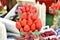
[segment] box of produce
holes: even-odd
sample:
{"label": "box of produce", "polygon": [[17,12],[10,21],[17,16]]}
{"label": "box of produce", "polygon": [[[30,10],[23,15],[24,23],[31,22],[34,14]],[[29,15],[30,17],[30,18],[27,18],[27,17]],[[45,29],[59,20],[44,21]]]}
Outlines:
{"label": "box of produce", "polygon": [[45,30],[40,31],[40,35],[46,39],[47,39],[50,38],[48,39],[53,38],[54,35],[56,38],[57,34],[53,29],[47,29]]}

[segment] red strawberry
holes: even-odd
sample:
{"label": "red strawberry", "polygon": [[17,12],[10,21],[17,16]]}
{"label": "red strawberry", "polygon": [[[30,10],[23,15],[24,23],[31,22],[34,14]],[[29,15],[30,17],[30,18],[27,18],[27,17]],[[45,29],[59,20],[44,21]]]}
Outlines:
{"label": "red strawberry", "polygon": [[29,6],[26,7],[26,12],[29,12]]}
{"label": "red strawberry", "polygon": [[30,28],[27,24],[24,28],[24,31],[27,32],[31,29]]}
{"label": "red strawberry", "polygon": [[22,19],[21,17],[19,20],[19,23]]}
{"label": "red strawberry", "polygon": [[29,11],[30,13],[34,13],[32,11],[32,9],[33,11],[32,6],[28,7],[30,8]]}
{"label": "red strawberry", "polygon": [[37,12],[37,11],[36,7],[32,7],[33,10],[32,11],[33,13]]}
{"label": "red strawberry", "polygon": [[24,19],[20,21],[21,25],[24,26],[25,26],[27,22],[26,23],[26,19]]}
{"label": "red strawberry", "polygon": [[31,19],[33,14],[34,13],[28,13],[28,19]]}
{"label": "red strawberry", "polygon": [[31,26],[31,30],[34,31],[35,31],[36,27],[35,28],[35,24],[32,24]]}
{"label": "red strawberry", "polygon": [[21,28],[21,26],[20,22],[16,22],[16,28],[19,29]]}
{"label": "red strawberry", "polygon": [[33,36],[35,39],[39,37],[38,36],[34,34]]}
{"label": "red strawberry", "polygon": [[52,3],[51,8],[54,8],[55,5],[56,4]]}
{"label": "red strawberry", "polygon": [[36,27],[39,31],[41,29],[42,25],[42,23],[40,19],[38,19],[36,20],[37,24],[36,22]]}
{"label": "red strawberry", "polygon": [[26,10],[27,13],[29,10],[29,5],[26,3],[24,6]]}
{"label": "red strawberry", "polygon": [[19,7],[18,12],[19,13],[23,14],[22,13],[22,11]]}
{"label": "red strawberry", "polygon": [[22,6],[26,8],[28,5],[27,3],[26,3]]}
{"label": "red strawberry", "polygon": [[57,38],[53,38],[50,40],[57,40]]}
{"label": "red strawberry", "polygon": [[38,13],[35,13],[34,15],[33,13],[32,20],[36,20],[38,17]]}
{"label": "red strawberry", "polygon": [[27,19],[27,15],[26,12],[24,12],[21,17],[23,19]]}
{"label": "red strawberry", "polygon": [[22,7],[22,11],[25,12],[25,7]]}
{"label": "red strawberry", "polygon": [[27,22],[28,25],[31,26],[33,22],[31,19],[28,19]]}
{"label": "red strawberry", "polygon": [[24,32],[23,28],[20,28],[20,32]]}

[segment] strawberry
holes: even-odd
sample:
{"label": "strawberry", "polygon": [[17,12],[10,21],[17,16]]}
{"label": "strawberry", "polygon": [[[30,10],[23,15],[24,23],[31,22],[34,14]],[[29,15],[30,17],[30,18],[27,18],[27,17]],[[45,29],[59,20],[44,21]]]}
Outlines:
{"label": "strawberry", "polygon": [[24,28],[24,31],[27,32],[31,29],[30,28],[27,24]]}
{"label": "strawberry", "polygon": [[25,7],[22,7],[22,11],[25,12]]}
{"label": "strawberry", "polygon": [[52,9],[55,5],[56,4],[52,3],[51,7]]}
{"label": "strawberry", "polygon": [[32,7],[33,10],[32,11],[33,13],[37,12],[37,11],[36,7]]}
{"label": "strawberry", "polygon": [[26,3],[24,6],[26,10],[27,13],[29,10],[29,5]]}
{"label": "strawberry", "polygon": [[27,22],[28,25],[31,26],[33,22],[31,19],[28,19]]}
{"label": "strawberry", "polygon": [[16,28],[19,29],[21,28],[21,26],[20,22],[16,22]]}
{"label": "strawberry", "polygon": [[36,20],[38,17],[38,13],[35,13],[34,15],[33,13],[32,20]]}
{"label": "strawberry", "polygon": [[26,3],[22,6],[26,8],[27,8],[28,4]]}
{"label": "strawberry", "polygon": [[20,28],[20,32],[24,32],[23,28]]}
{"label": "strawberry", "polygon": [[32,24],[31,26],[31,30],[34,31],[35,31],[36,27],[35,28],[35,24]]}
{"label": "strawberry", "polygon": [[24,19],[20,21],[21,25],[24,26],[25,26],[27,22],[26,23],[26,19]]}
{"label": "strawberry", "polygon": [[31,19],[33,15],[34,14],[29,12],[28,15],[28,19]]}
{"label": "strawberry", "polygon": [[29,11],[30,13],[34,13],[32,11],[32,9],[33,11],[32,6],[28,7],[30,8]]}
{"label": "strawberry", "polygon": [[38,37],[35,33],[33,36],[36,40]]}
{"label": "strawberry", "polygon": [[26,12],[24,12],[21,17],[23,19],[27,19],[27,15]]}
{"label": "strawberry", "polygon": [[21,17],[19,20],[19,23],[22,19]]}
{"label": "strawberry", "polygon": [[36,27],[39,31],[41,29],[42,25],[42,23],[40,19],[38,19],[36,20],[37,24],[36,22]]}
{"label": "strawberry", "polygon": [[22,11],[19,7],[18,12],[19,13],[23,14],[22,13]]}
{"label": "strawberry", "polygon": [[26,7],[26,12],[30,11],[29,10],[29,6]]}

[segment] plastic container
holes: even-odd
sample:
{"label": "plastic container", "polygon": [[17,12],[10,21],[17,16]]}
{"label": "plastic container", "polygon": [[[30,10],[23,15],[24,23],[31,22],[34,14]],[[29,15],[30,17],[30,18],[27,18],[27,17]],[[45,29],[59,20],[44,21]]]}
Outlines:
{"label": "plastic container", "polygon": [[48,39],[52,40],[55,39],[53,40],[58,40],[57,36],[50,36],[46,38],[44,39],[46,40],[50,40]]}
{"label": "plastic container", "polygon": [[7,40],[7,34],[6,29],[4,24],[0,21],[0,40]]}
{"label": "plastic container", "polygon": [[16,27],[16,22],[9,20],[2,18],[0,18],[0,22],[1,20],[5,25],[7,29],[8,30],[15,33],[19,33],[19,31]]}
{"label": "plastic container", "polygon": [[[40,34],[42,37],[41,33],[44,33],[50,31],[54,32],[54,35],[48,36],[43,37],[46,38],[44,39],[50,38],[54,36],[57,36],[57,33],[52,29],[48,29],[40,31]],[[47,35],[48,35],[48,34],[47,33]]]}
{"label": "plastic container", "polygon": [[37,8],[39,15],[37,16],[41,19],[42,23],[42,26],[45,26],[46,24],[46,7],[45,3],[39,4],[39,2],[36,3],[38,4],[33,5]]}
{"label": "plastic container", "polygon": [[60,35],[60,28],[56,30],[58,36],[59,35]]}

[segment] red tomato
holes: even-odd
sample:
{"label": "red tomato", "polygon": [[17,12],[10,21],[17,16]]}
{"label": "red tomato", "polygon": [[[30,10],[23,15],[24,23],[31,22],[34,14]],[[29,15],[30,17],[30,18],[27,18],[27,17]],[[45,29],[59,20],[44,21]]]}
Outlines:
{"label": "red tomato", "polygon": [[31,30],[34,31],[35,31],[36,27],[35,28],[35,24],[32,24],[31,26]]}
{"label": "red tomato", "polygon": [[26,19],[24,19],[19,22],[22,24],[20,25],[25,26],[27,22]]}
{"label": "red tomato", "polygon": [[16,28],[19,29],[21,28],[21,26],[20,22],[16,22]]}
{"label": "red tomato", "polygon": [[27,32],[31,29],[30,28],[27,24],[25,27],[24,25],[24,31]]}
{"label": "red tomato", "polygon": [[31,19],[28,19],[27,22],[28,25],[31,26],[33,22]]}

